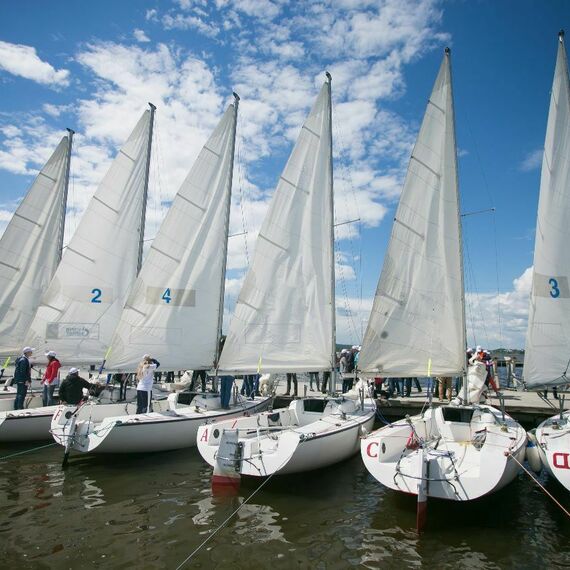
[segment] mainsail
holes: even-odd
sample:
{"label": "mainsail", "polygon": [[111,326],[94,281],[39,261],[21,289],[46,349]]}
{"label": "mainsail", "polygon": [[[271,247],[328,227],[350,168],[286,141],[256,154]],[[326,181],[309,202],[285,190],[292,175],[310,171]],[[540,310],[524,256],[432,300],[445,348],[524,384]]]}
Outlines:
{"label": "mainsail", "polygon": [[330,370],[333,365],[334,335],[333,245],[332,184],[331,90],[330,82],[326,82],[301,130],[299,137],[279,181],[258,237],[254,258],[241,289],[220,361],[220,369],[230,371],[284,372]]}
{"label": "mainsail", "polygon": [[465,326],[456,150],[451,74],[450,53],[447,49],[433,88],[411,158],[396,215],[361,352],[359,368],[365,372],[394,377],[444,375],[460,375],[465,368]]}
{"label": "mainsail", "polygon": [[73,131],[69,130],[68,135],[64,136],[54,152],[34,181],[15,213],[0,239],[0,356],[16,356],[22,349],[26,334],[40,301],[41,296],[49,284],[61,258],[61,250],[63,237],[68,179]]}
{"label": "mainsail", "polygon": [[561,31],[559,38],[558,51],[551,96],[542,167],[535,244],[533,277],[525,351],[524,375],[527,385],[532,386],[569,383],[567,375],[570,363],[570,287],[569,282],[570,258],[570,88],[567,57],[564,44],[564,35]]}
{"label": "mainsail", "polygon": [[26,342],[40,349],[55,350],[64,364],[96,364],[102,361],[120,316],[127,293],[137,273],[140,242],[143,229],[142,221],[146,207],[145,199],[154,110],[152,105],[150,110],[145,111],[129,138],[114,160],[88,205],[79,226],[65,250],[64,256],[42,300],[31,326]]}
{"label": "mainsail", "polygon": [[135,370],[143,354],[148,353],[157,358],[164,369],[208,369],[214,365],[220,334],[219,318],[222,312],[226,259],[238,101],[237,95],[235,104],[230,105],[198,156],[192,168],[175,197],[167,215],[154,239],[139,275],[127,300],[118,326],[112,341],[107,367],[114,370]]}

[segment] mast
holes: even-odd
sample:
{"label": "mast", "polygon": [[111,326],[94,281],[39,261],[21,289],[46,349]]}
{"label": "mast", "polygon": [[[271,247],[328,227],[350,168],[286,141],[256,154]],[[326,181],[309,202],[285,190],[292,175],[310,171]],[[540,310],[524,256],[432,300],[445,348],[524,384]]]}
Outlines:
{"label": "mast", "polygon": [[460,199],[458,169],[457,150],[455,120],[451,61],[451,50],[447,46],[444,51],[448,62],[452,117],[455,164],[456,189],[457,203],[457,217],[459,241],[460,247],[459,246],[461,290],[462,342],[464,356],[463,381],[463,395],[464,405],[466,405],[468,397],[467,374],[467,347],[466,338],[467,334],[466,329],[465,289],[464,267],[463,248],[462,231],[460,207]]}
{"label": "mast", "polygon": [[333,150],[332,127],[332,77],[328,70],[325,74],[328,80],[329,124],[329,142],[330,146],[329,161],[330,191],[330,206],[331,224],[330,235],[331,257],[331,336],[332,340],[331,357],[331,391],[333,394],[336,390],[336,304],[335,285],[336,285],[335,276],[335,247],[334,224],[334,195],[333,172]]}
{"label": "mast", "polygon": [[231,205],[231,201],[233,182],[234,163],[235,151],[235,145],[237,130],[237,116],[240,98],[236,92],[233,92],[234,100],[234,131],[231,146],[230,185],[226,207],[225,218],[225,239],[223,245],[224,249],[222,267],[219,305],[218,316],[217,341],[215,353],[215,359],[214,366],[216,370],[216,377],[218,372],[218,368],[221,352],[221,344],[223,320],[223,311],[225,296],[225,285],[227,262],[227,256],[229,233],[229,228]]}
{"label": "mast", "polygon": [[65,169],[65,174],[64,189],[62,199],[62,207],[60,227],[59,231],[60,233],[59,238],[58,257],[57,262],[59,263],[61,260],[63,252],[63,248],[65,225],[67,206],[68,191],[69,185],[70,172],[71,156],[73,135],[76,133],[71,129],[67,127],[68,135],[68,140],[67,161]]}
{"label": "mast", "polygon": [[149,179],[153,130],[153,125],[156,106],[149,102],[150,110],[150,116],[149,133],[147,151],[143,196],[140,229],[138,258],[137,269],[137,276],[142,266],[145,228],[146,213],[148,194]]}

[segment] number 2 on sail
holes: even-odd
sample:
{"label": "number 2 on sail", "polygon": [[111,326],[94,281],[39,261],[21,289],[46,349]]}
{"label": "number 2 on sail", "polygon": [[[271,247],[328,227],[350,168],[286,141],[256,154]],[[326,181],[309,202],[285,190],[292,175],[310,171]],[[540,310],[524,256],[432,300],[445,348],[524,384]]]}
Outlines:
{"label": "number 2 on sail", "polygon": [[557,298],[560,296],[560,292],[559,285],[557,280],[553,278],[549,279],[549,285],[551,286],[550,295],[553,298]]}
{"label": "number 2 on sail", "polygon": [[92,289],[91,293],[93,296],[91,300],[92,303],[99,303],[103,302],[101,300],[102,290],[97,288],[93,288],[95,289]]}
{"label": "number 2 on sail", "polygon": [[164,292],[162,296],[162,298],[167,304],[170,303],[171,299],[171,292],[170,288],[167,288]]}

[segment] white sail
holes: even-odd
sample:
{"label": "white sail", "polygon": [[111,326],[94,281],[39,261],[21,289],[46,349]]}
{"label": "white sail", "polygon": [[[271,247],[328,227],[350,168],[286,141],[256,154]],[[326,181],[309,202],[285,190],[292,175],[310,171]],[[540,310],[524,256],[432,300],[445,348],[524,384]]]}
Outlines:
{"label": "white sail", "polygon": [[551,96],[542,167],[534,256],[533,282],[531,295],[524,364],[524,375],[527,385],[532,386],[567,383],[570,360],[570,137],[570,89],[567,58],[563,38],[561,33]]}
{"label": "white sail", "polygon": [[332,261],[332,195],[330,83],[325,83],[305,123],[277,186],[257,241],[254,258],[240,293],[220,361],[220,369],[230,371],[288,372],[331,369],[334,293],[331,289]]}
{"label": "white sail", "polygon": [[72,239],[66,248],[61,262],[42,300],[31,326],[26,342],[39,349],[55,350],[65,365],[100,363],[103,359],[120,315],[127,294],[136,275],[144,209],[145,182],[147,175],[147,159],[150,148],[149,140],[152,132],[152,110],[144,113],[127,141],[114,160],[91,200]]}
{"label": "white sail", "polygon": [[64,136],[54,152],[32,184],[26,195],[18,207],[0,240],[0,356],[14,356],[20,353],[29,327],[40,301],[41,296],[49,284],[60,260],[66,193],[71,146],[72,131],[68,135]]}
{"label": "white sail", "polygon": [[454,117],[449,50],[445,55],[433,88],[410,161],[385,258],[360,356],[359,366],[363,371],[391,377],[438,375],[459,375],[464,368],[465,346],[462,268]]}
{"label": "white sail", "polygon": [[203,148],[177,194],[155,238],[123,310],[121,319],[113,338],[107,364],[109,370],[134,370],[145,352],[159,360],[164,369],[207,369],[213,367],[219,340],[219,321],[225,275],[225,262],[231,192],[237,108],[237,104],[229,106],[217,127]]}

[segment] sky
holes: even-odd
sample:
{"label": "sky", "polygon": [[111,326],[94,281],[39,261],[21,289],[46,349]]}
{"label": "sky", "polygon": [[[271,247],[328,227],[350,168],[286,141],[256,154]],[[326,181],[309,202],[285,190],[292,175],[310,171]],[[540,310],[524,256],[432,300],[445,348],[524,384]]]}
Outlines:
{"label": "sky", "polygon": [[157,106],[146,233],[151,239],[186,173],[236,91],[241,97],[237,137],[231,227],[226,295],[225,329],[255,246],[255,239],[282,168],[328,70],[332,74],[336,224],[357,220],[336,227],[338,342],[360,344],[367,322],[409,157],[445,47],[451,47],[462,213],[492,210],[463,218],[468,343],[496,347],[524,348],[542,154],[559,28],[570,29],[570,2],[563,0],[325,0],[289,2],[285,0],[214,0],[50,2],[24,0],[0,3],[0,234],[35,176],[69,126],[75,130],[66,233],[68,240],[111,160],[150,101]]}

